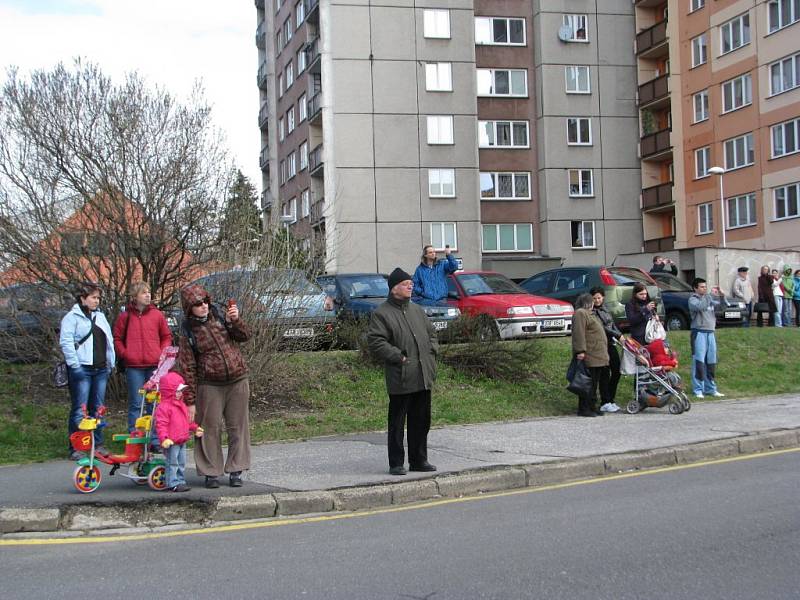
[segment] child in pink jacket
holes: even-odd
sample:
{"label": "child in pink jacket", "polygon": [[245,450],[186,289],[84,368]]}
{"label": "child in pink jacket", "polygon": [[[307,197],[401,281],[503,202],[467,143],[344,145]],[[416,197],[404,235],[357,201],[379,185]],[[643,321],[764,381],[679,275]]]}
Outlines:
{"label": "child in pink jacket", "polygon": [[173,492],[185,492],[191,489],[186,483],[184,474],[186,459],[186,443],[193,432],[196,437],[202,437],[204,431],[195,423],[188,420],[188,408],[182,399],[183,389],[187,387],[182,376],[174,372],[169,372],[160,379],[159,383],[160,401],[155,413],[156,429],[162,450],[167,463],[166,468],[167,488]]}

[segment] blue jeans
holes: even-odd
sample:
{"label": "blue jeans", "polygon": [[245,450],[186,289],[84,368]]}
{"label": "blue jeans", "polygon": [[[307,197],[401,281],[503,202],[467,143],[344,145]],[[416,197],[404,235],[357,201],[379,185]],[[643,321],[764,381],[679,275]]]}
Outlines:
{"label": "blue jeans", "polygon": [[180,484],[186,484],[184,472],[186,461],[186,444],[175,444],[166,449],[162,449],[166,463],[166,483],[168,489]]}
{"label": "blue jeans", "polygon": [[775,296],[774,299],[775,299],[776,311],[774,314],[775,327],[783,327],[782,319],[783,307],[783,302],[784,298],[781,296]]}
{"label": "blue jeans", "polygon": [[751,325],[752,312],[753,306],[753,301],[745,304],[744,315],[742,326],[745,327],[750,327]]}
{"label": "blue jeans", "polygon": [[[153,368],[126,368],[125,372],[128,400],[128,431],[131,432],[135,429],[135,423],[140,414],[143,399],[139,391],[147,380],[151,377],[155,369]],[[146,407],[146,414],[151,414],[152,410],[152,404]]]}
{"label": "blue jeans", "polygon": [[788,327],[792,326],[792,301],[788,298],[784,298],[783,303],[781,320],[783,326]]}
{"label": "blue jeans", "polygon": [[691,330],[692,365],[691,380],[694,394],[713,394],[717,392],[717,387],[715,381],[715,369],[718,361],[715,335],[713,331],[707,331]]}
{"label": "blue jeans", "polygon": [[[104,404],[106,387],[110,372],[108,368],[99,369],[84,365],[77,369],[68,368],[68,384],[71,401],[71,406],[68,424],[69,435],[78,430],[78,426],[83,417],[83,407],[85,405],[89,416],[96,417],[98,411]],[[95,446],[103,445],[103,431],[101,427],[94,431]]]}

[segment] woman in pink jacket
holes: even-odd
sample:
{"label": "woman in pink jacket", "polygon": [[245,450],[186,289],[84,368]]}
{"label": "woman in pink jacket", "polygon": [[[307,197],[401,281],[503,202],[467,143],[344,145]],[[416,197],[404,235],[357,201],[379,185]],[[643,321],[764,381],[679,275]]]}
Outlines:
{"label": "woman in pink jacket", "polygon": [[196,437],[202,437],[203,429],[190,420],[188,414],[188,408],[182,399],[183,389],[187,387],[179,373],[171,372],[161,378],[159,383],[160,401],[155,413],[156,429],[167,464],[166,474],[167,480],[167,489],[173,492],[185,492],[191,489],[186,483],[184,474],[186,461],[186,445],[193,431]]}

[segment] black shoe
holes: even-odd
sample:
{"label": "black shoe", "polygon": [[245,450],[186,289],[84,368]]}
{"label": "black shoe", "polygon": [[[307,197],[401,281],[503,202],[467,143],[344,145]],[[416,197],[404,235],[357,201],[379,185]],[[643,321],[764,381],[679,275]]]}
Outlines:
{"label": "black shoe", "polygon": [[407,473],[406,469],[402,466],[397,466],[395,467],[391,467],[389,471],[391,475],[400,476],[406,475]]}
{"label": "black shoe", "polygon": [[176,493],[187,492],[191,490],[191,489],[188,485],[184,484],[179,484],[169,489],[172,492],[178,492]]}
{"label": "black shoe", "polygon": [[428,462],[425,462],[418,465],[410,465],[409,471],[426,472],[432,472],[437,470],[437,467],[433,465]]}
{"label": "black shoe", "polygon": [[576,416],[587,417],[595,417],[598,415],[593,411],[578,411]]}
{"label": "black shoe", "polygon": [[218,477],[206,476],[205,481],[205,487],[209,489],[214,489],[219,488],[219,482],[217,478]]}
{"label": "black shoe", "polygon": [[241,476],[241,472],[232,472],[230,474],[229,481],[230,487],[243,487],[243,482]]}
{"label": "black shoe", "polygon": [[605,413],[599,410],[594,410],[595,416],[601,417],[599,416],[604,416]]}

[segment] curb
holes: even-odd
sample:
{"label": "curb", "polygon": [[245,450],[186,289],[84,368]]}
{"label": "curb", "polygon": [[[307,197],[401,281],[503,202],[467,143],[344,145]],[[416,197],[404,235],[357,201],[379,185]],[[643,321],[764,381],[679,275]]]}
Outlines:
{"label": "curb", "polygon": [[36,537],[49,533],[77,537],[92,532],[111,534],[150,531],[154,528],[180,528],[192,524],[209,525],[215,522],[244,520],[373,509],[424,501],[442,497],[455,497],[530,487],[538,487],[626,472],[678,465],[800,446],[800,427],[753,433],[735,437],[679,446],[525,465],[503,465],[443,474],[426,479],[326,490],[224,497],[208,500],[122,503],[111,506],[67,505],[55,508],[0,508],[0,538]]}

